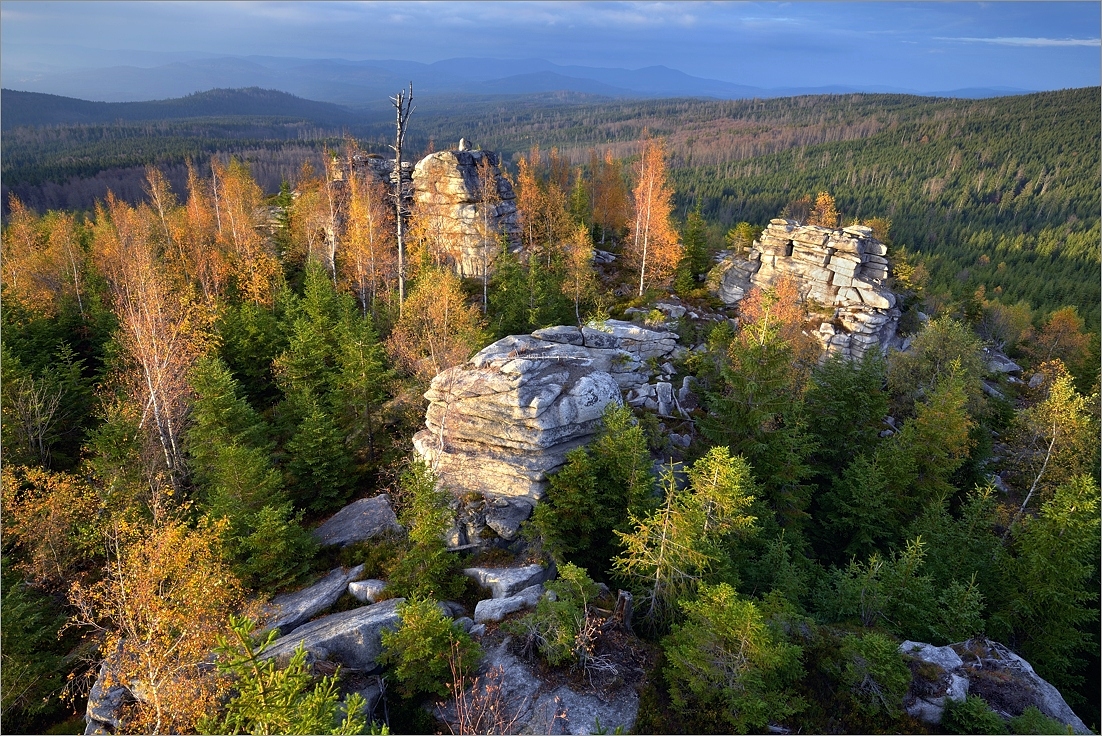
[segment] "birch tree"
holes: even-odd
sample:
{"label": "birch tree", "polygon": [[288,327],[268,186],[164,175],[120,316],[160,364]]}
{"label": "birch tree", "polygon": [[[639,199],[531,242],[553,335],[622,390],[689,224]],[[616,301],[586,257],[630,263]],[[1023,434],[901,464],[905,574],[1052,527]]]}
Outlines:
{"label": "birch tree", "polygon": [[656,287],[668,285],[681,258],[681,244],[671,221],[673,189],[668,185],[665,158],[665,147],[661,139],[645,140],[637,172],[637,183],[634,192],[635,215],[629,240],[628,256],[639,272],[638,296],[642,296],[647,286]]}

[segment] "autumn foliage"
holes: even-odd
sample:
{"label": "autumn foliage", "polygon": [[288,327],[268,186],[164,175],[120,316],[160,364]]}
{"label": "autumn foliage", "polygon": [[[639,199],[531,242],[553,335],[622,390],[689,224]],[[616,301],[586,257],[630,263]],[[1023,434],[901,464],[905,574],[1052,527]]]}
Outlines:
{"label": "autumn foliage", "polygon": [[639,273],[638,293],[641,297],[647,287],[667,286],[671,280],[682,255],[679,237],[671,220],[673,189],[668,185],[665,158],[665,146],[660,138],[645,141],[636,173],[636,186],[634,192],[634,218],[627,241],[626,255]]}

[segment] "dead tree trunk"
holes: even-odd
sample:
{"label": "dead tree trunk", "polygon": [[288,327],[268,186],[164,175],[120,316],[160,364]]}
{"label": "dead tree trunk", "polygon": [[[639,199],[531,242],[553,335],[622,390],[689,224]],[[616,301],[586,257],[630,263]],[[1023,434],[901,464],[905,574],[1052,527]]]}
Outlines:
{"label": "dead tree trunk", "polygon": [[405,296],[404,249],[404,193],[402,175],[402,151],[407,122],[413,110],[412,106],[413,94],[411,81],[408,92],[402,91],[390,98],[396,112],[396,143],[391,146],[395,153],[394,169],[392,173],[396,221],[398,264],[399,316],[401,316]]}

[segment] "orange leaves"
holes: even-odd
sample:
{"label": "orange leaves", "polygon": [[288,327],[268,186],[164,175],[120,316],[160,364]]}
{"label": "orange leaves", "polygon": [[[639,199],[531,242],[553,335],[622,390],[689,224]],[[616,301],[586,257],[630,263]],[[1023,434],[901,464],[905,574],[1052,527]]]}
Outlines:
{"label": "orange leaves", "polygon": [[593,192],[592,198],[593,206],[593,222],[601,229],[601,242],[604,243],[607,234],[618,235],[627,224],[628,218],[628,193],[623,174],[622,165],[618,159],[614,159],[610,149],[601,161],[594,152],[590,161]]}
{"label": "orange leaves", "polygon": [[467,303],[458,277],[448,270],[427,270],[422,273],[407,299],[401,316],[387,342],[387,350],[393,360],[405,370],[426,382],[445,369],[461,364],[485,342],[479,309]]}
{"label": "orange leaves", "polygon": [[2,277],[5,294],[19,301],[25,308],[44,316],[53,316],[58,313],[63,299],[74,296],[83,315],[83,286],[87,257],[80,243],[76,218],[70,213],[52,213],[40,219],[13,195],[10,198],[9,226],[4,231],[2,257]]}
{"label": "orange leaves", "polygon": [[95,554],[100,540],[94,525],[101,505],[94,490],[81,478],[64,473],[54,473],[38,468],[5,465],[2,471],[3,526],[6,538],[5,544],[19,548],[22,554],[16,566],[31,584],[47,590],[64,590],[86,567]]}
{"label": "orange leaves", "polygon": [[156,240],[157,215],[148,207],[132,208],[109,195],[106,209],[99,207],[94,228],[94,257],[108,283],[120,328],[119,342],[129,363],[123,380],[130,388],[130,395],[141,407],[141,426],[148,429],[159,442],[167,470],[176,477],[182,469],[183,456],[179,441],[186,415],[189,390],[187,374],[195,360],[209,347],[210,310],[197,303],[190,284],[181,282],[163,262]]}
{"label": "orange leaves", "polygon": [[656,287],[668,285],[681,258],[682,249],[677,232],[671,221],[673,191],[668,182],[665,160],[665,148],[662,139],[645,140],[637,174],[637,182],[634,192],[635,216],[628,242],[627,256],[639,272],[639,296],[648,287]]}
{"label": "orange leaves", "polygon": [[121,684],[132,692],[137,702],[124,714],[123,729],[132,733],[178,733],[194,731],[197,719],[215,709],[227,684],[207,663],[219,634],[225,633],[228,617],[238,609],[243,599],[243,590],[222,559],[218,541],[222,530],[216,525],[190,529],[173,519],[152,528],[118,522],[109,541],[110,555],[103,579],[91,585],[73,584],[69,599],[78,612],[74,624],[104,631],[102,651],[107,660],[110,684]]}
{"label": "orange leaves", "polygon": [[784,274],[770,289],[752,288],[739,305],[740,328],[736,339],[745,345],[752,343],[762,346],[775,340],[788,345],[793,353],[793,368],[800,367],[801,378],[805,378],[820,353],[818,343],[805,332],[806,309],[801,300],[796,279]]}
{"label": "orange leaves", "polygon": [[372,177],[359,177],[354,172],[350,178],[350,195],[347,226],[338,255],[338,269],[341,283],[355,294],[364,314],[375,307],[378,296],[382,293],[388,294],[397,277],[397,255],[394,236],[394,211],[389,202],[386,190],[381,182]]}
{"label": "orange leaves", "polygon": [[227,250],[238,290],[243,297],[258,304],[267,306],[271,304],[282,277],[282,268],[268,239],[259,231],[264,223],[263,193],[251,176],[246,165],[233,158],[226,167],[215,156],[211,161],[214,184],[214,199],[218,238]]}
{"label": "orange leaves", "polygon": [[814,206],[812,208],[807,220],[807,224],[831,228],[837,228],[840,220],[840,216],[836,208],[835,201],[832,195],[825,191],[822,191],[817,194]]}

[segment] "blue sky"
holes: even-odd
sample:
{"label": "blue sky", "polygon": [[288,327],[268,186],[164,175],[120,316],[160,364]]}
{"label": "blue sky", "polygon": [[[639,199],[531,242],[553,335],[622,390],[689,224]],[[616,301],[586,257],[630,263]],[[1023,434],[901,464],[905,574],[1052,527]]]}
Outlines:
{"label": "blue sky", "polygon": [[1100,2],[889,3],[535,2],[486,3],[352,2],[188,2],[128,3],[4,2],[0,6],[0,63],[22,68],[61,69],[129,63],[146,66],[197,55],[260,55],[314,58],[397,59],[430,62],[453,57],[542,58],[561,64],[633,68],[662,64],[693,75],[764,87],[829,85],[886,86],[928,91],[978,86],[999,86],[1039,90],[1100,84]]}

